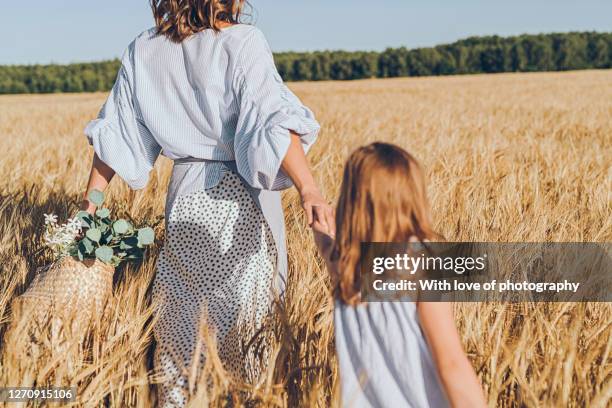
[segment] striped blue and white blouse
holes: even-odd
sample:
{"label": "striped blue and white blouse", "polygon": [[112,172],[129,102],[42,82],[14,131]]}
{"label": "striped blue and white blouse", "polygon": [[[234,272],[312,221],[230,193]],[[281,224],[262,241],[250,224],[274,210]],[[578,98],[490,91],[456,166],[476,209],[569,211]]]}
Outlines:
{"label": "striped blue and white blouse", "polygon": [[307,152],[316,139],[320,127],[311,112],[284,84],[276,69],[270,48],[262,32],[253,26],[240,24],[223,29],[219,34],[210,29],[196,34],[179,44],[155,34],[154,28],[142,33],[129,46],[122,58],[122,64],[115,84],[97,119],[89,123],[84,131],[99,157],[134,189],[141,189],[146,185],[155,162],[160,153],[173,160],[194,158],[214,161],[206,166],[205,188],[213,187],[221,179],[223,167],[220,161],[236,161],[238,172],[253,187],[259,189],[280,190],[291,186],[290,179],[279,169],[290,144],[290,130],[300,135],[303,146]]}

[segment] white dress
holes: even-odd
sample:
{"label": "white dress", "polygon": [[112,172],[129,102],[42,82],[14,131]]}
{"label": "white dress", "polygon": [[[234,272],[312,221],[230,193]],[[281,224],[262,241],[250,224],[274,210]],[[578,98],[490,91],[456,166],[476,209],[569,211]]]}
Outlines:
{"label": "white dress", "polygon": [[154,328],[156,343],[155,366],[167,378],[158,393],[161,406],[182,406],[186,404],[187,375],[192,366],[203,363],[206,353],[205,346],[198,348],[203,323],[216,338],[223,363],[229,372],[247,381],[255,379],[261,368],[258,363],[266,351],[246,346],[270,311],[273,296],[282,292],[286,266],[284,219],[279,190],[291,187],[291,181],[279,168],[290,144],[290,130],[300,135],[306,152],[317,138],[319,126],[312,113],[283,83],[275,67],[271,51],[263,35],[256,27],[236,24],[217,33],[207,29],[178,44],[148,30],[134,40],[125,52],[117,80],[98,118],[88,125],[85,132],[97,155],[134,189],[144,188],[157,158],[160,153],[175,161],[166,202],[166,241],[160,254],[152,299],[159,307],[159,318]]}
{"label": "white dress", "polygon": [[[185,390],[192,364],[197,341],[201,345],[200,363],[204,363],[207,342],[202,329],[206,326],[216,340],[218,353],[228,372],[236,378],[245,381],[255,381],[260,371],[257,355],[267,350],[246,349],[270,312],[274,294],[271,290],[275,273],[277,255],[273,237],[265,218],[238,175],[229,171],[216,187],[177,197],[168,217],[166,231],[166,243],[160,254],[157,273],[153,289],[153,300],[164,307],[154,332],[158,343],[155,354],[155,366],[167,377],[158,394],[163,406],[185,405]],[[254,346],[267,340],[261,335]]]}
{"label": "white dress", "polygon": [[354,307],[336,300],[334,314],[336,344],[341,384],[342,406],[358,408],[380,407],[433,408],[445,408],[449,406],[428,346],[420,327],[415,302],[372,302]]}

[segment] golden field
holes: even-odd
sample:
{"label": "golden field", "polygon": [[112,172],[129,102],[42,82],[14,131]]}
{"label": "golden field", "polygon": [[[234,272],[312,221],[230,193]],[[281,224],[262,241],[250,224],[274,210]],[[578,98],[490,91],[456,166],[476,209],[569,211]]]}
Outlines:
{"label": "golden field", "polygon": [[[289,85],[316,113],[323,127],[320,140],[309,157],[324,193],[332,200],[337,196],[343,160],[355,146],[377,140],[394,142],[413,152],[428,170],[430,195],[437,229],[447,238],[458,241],[612,241],[612,71],[597,71],[307,83]],[[51,261],[41,242],[44,213],[56,212],[63,219],[73,214],[87,179],[92,153],[82,132],[87,121],[95,117],[105,94],[80,94],[74,95],[0,96],[0,372],[0,386],[78,386],[79,406],[146,407],[155,401],[153,382],[158,381],[152,370],[152,317],[149,292],[158,250],[163,241],[163,206],[171,162],[161,158],[146,190],[132,193],[120,179],[112,182],[110,192],[111,209],[140,223],[157,223],[158,243],[141,265],[117,271],[114,292],[103,319],[92,329],[82,344],[66,335],[66,347],[53,349],[45,336],[35,339],[6,335],[11,320],[10,301],[25,290],[36,268]],[[612,396],[612,305],[604,303],[572,304],[465,304],[456,305],[456,318],[466,350],[482,382],[490,406],[513,407],[610,407]],[[210,387],[198,387],[192,404],[267,406],[336,406],[338,402],[338,375],[333,343],[332,306],[326,273],[316,254],[294,190],[284,194],[289,247],[290,275],[287,303],[270,327],[276,338],[267,376],[257,385],[234,384],[210,358],[206,368]],[[26,321],[29,316],[17,316],[17,320]]]}

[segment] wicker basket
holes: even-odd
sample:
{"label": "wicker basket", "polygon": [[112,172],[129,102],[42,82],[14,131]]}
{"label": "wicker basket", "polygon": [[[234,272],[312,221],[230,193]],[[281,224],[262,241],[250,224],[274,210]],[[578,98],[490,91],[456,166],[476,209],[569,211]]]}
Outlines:
{"label": "wicker basket", "polygon": [[38,271],[32,283],[25,293],[18,297],[15,301],[14,309],[19,311],[20,316],[28,316],[28,319],[39,324],[44,324],[50,320],[69,319],[73,328],[81,328],[91,323],[92,319],[101,316],[106,303],[112,292],[112,287],[114,267],[97,260],[86,260],[82,262],[70,257],[65,257],[60,260]]}

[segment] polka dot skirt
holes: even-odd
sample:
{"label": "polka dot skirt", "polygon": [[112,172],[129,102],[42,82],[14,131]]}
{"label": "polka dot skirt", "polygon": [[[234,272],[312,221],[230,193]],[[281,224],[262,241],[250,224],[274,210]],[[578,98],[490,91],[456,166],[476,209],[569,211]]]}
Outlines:
{"label": "polka dot skirt", "polygon": [[[220,358],[229,374],[246,381],[252,381],[257,377],[258,368],[255,362],[261,360],[246,346],[259,330],[272,305],[272,286],[276,265],[277,254],[272,234],[265,218],[238,176],[229,171],[217,186],[207,190],[177,197],[170,212],[167,222],[166,241],[159,258],[157,273],[153,288],[153,300],[161,309],[154,331],[157,344],[155,355],[156,370],[164,375],[165,381],[158,389],[159,405],[166,407],[186,405],[186,389],[194,361],[197,343],[202,344],[196,350],[206,349],[201,334],[204,328],[215,337]],[[199,358],[200,365],[204,360],[204,351]]]}

